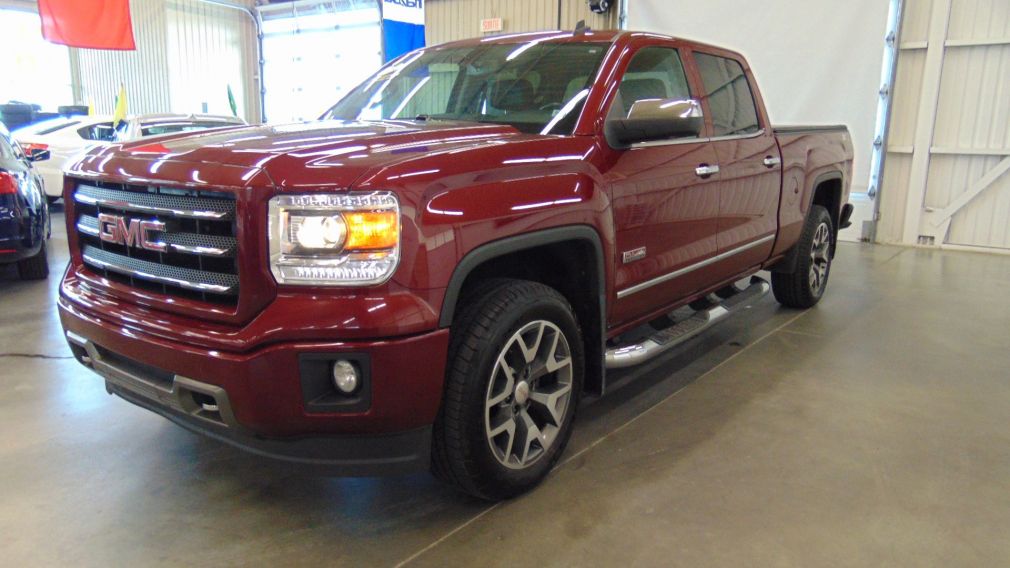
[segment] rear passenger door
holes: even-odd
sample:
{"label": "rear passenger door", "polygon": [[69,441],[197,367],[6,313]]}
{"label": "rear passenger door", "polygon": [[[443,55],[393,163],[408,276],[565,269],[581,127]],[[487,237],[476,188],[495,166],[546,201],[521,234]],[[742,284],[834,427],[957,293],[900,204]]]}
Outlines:
{"label": "rear passenger door", "polygon": [[703,104],[711,123],[711,140],[718,159],[719,207],[717,245],[720,255],[727,257],[717,265],[719,277],[728,277],[761,263],[770,256],[776,234],[781,176],[780,157],[774,134],[760,111],[748,76],[740,62],[734,58],[694,51],[694,61],[704,89]]}

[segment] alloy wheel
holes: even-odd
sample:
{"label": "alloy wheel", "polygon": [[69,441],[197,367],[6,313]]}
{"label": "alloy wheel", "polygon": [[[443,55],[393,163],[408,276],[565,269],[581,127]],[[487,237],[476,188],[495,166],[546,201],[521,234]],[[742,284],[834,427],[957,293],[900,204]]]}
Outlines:
{"label": "alloy wheel", "polygon": [[809,282],[811,293],[816,297],[820,296],[825,286],[830,262],[831,230],[826,222],[822,222],[817,227],[815,231],[810,252],[811,260],[811,264],[809,274]]}
{"label": "alloy wheel", "polygon": [[560,328],[549,321],[537,320],[524,325],[505,344],[498,356],[488,386],[485,399],[485,432],[491,450],[498,462],[511,469],[524,469],[539,460],[555,442],[560,432],[571,401],[573,366],[569,343]]}

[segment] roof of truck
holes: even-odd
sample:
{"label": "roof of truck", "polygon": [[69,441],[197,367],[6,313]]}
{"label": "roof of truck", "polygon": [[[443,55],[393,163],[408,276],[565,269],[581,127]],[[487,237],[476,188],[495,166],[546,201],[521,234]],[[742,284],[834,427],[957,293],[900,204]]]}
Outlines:
{"label": "roof of truck", "polygon": [[612,43],[623,37],[636,38],[657,38],[688,43],[692,45],[726,51],[732,51],[722,47],[690,39],[651,32],[620,30],[597,30],[587,29],[578,31],[555,30],[535,32],[513,33],[458,40],[437,45],[431,48],[452,47],[466,47],[489,43],[510,44],[526,43],[531,41],[564,43],[593,42]]}

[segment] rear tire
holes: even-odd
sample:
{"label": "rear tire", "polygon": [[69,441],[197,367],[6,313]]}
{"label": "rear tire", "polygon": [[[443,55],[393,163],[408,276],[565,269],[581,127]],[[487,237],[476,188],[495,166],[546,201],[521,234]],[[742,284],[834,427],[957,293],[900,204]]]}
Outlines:
{"label": "rear tire", "polygon": [[507,499],[530,490],[545,478],[560,457],[569,439],[584,375],[584,353],[580,331],[568,301],[553,288],[530,281],[498,279],[483,283],[465,300],[453,325],[444,398],[434,429],[432,456],[433,474],[469,494],[487,500]]}
{"label": "rear tire", "polygon": [[40,280],[48,277],[49,271],[47,255],[47,244],[43,241],[40,251],[31,257],[18,261],[17,265],[19,277],[23,280]]}
{"label": "rear tire", "polygon": [[816,305],[823,295],[827,284],[832,260],[835,237],[832,220],[827,210],[819,205],[813,205],[808,215],[798,243],[798,258],[795,271],[790,273],[772,273],[772,290],[777,302],[788,307],[806,309]]}

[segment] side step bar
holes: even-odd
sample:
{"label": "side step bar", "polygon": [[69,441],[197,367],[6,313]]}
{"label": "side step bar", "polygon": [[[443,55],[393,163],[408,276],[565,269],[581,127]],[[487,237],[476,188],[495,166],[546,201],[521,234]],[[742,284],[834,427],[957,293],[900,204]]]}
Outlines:
{"label": "side step bar", "polygon": [[736,311],[749,305],[766,294],[770,288],[770,283],[754,275],[747,287],[742,289],[734,286],[719,291],[718,296],[712,299],[709,307],[697,311],[692,315],[662,330],[656,332],[636,343],[607,347],[605,363],[607,369],[616,369],[634,366],[645,362],[683,343],[721,321]]}

